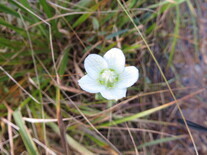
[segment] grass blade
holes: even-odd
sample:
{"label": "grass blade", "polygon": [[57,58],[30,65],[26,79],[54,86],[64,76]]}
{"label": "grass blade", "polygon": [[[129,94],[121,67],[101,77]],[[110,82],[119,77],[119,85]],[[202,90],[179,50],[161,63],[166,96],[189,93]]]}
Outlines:
{"label": "grass blade", "polygon": [[139,118],[144,117],[156,112],[166,108],[173,105],[178,102],[188,99],[188,98],[198,94],[204,91],[206,89],[201,89],[193,93],[183,97],[184,98],[179,99],[175,101],[170,102],[166,104],[160,106],[147,110],[144,111],[133,115],[130,115],[130,116],[119,119],[109,122],[105,123],[101,125],[100,124],[100,128],[104,126],[104,127],[107,126],[115,125],[125,122],[134,120]]}
{"label": "grass blade", "polygon": [[174,30],[173,41],[172,40],[171,50],[168,62],[168,66],[170,66],[172,64],[173,58],[175,51],[177,41],[177,37],[179,36],[180,20],[180,15],[179,6],[176,6],[176,22]]}
{"label": "grass blade", "polygon": [[176,136],[164,138],[159,139],[145,143],[138,146],[138,149],[140,149],[144,147],[147,147],[155,145],[162,143],[169,142],[170,141],[177,140],[187,137],[182,135],[180,136]]}
{"label": "grass blade", "polygon": [[[80,144],[75,140],[67,134],[66,137],[66,139],[69,145],[80,153],[82,154],[93,155],[94,155],[94,154],[82,145]],[[48,123],[49,126],[58,134],[60,134],[58,126],[54,123]]]}
{"label": "grass blade", "polygon": [[19,128],[19,132],[25,145],[27,150],[30,155],[37,155],[39,154],[36,146],[33,141],[31,136],[26,126],[25,125],[24,121],[21,114],[19,110],[16,110],[13,114],[14,119],[16,124]]}

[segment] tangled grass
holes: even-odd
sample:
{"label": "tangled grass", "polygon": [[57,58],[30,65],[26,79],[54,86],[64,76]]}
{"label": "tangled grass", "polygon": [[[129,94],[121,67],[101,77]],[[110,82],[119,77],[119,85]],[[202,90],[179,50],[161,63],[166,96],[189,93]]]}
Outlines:
{"label": "tangled grass", "polygon": [[[2,0],[0,4],[0,113],[1,120],[0,141],[0,154],[82,154],[86,155],[95,154],[199,154],[206,154],[207,139],[199,134],[205,132],[206,118],[206,82],[207,71],[206,67],[207,62],[206,45],[207,34],[206,25],[206,2],[201,0],[196,1],[184,0],[132,0],[128,1],[120,0],[115,1],[103,0],[98,1],[88,0],[75,1],[59,0],[19,0]],[[122,49],[127,59],[127,65],[136,66],[140,71],[140,80],[128,90],[127,97],[116,102],[106,100],[98,94],[90,94],[80,89],[77,82],[85,73],[83,65],[84,60],[89,53],[96,53],[102,55],[114,46]]]}

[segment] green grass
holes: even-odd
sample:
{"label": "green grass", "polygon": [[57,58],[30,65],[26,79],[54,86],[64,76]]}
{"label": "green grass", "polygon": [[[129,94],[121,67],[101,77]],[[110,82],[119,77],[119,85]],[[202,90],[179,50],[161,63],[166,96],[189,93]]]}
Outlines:
{"label": "green grass", "polygon": [[29,154],[34,154],[32,155],[39,154],[37,150],[37,148],[33,141],[33,140],[28,130],[25,125],[22,117],[20,112],[18,110],[14,112],[13,111],[13,116],[16,124],[19,128],[19,130],[18,130],[21,136],[27,151],[28,151]]}
{"label": "green grass", "polygon": [[[192,16],[186,19],[188,13],[194,15],[194,3],[189,0],[160,1],[154,0],[109,1],[105,0],[97,1],[90,0],[72,1],[58,0],[54,2],[44,0],[33,2],[26,0],[6,0],[0,2],[0,104],[0,114],[2,121],[0,131],[1,146],[0,153],[13,153],[44,154],[48,151],[52,154],[63,154],[69,152],[84,154],[124,154],[142,152],[146,154],[162,154],[164,149],[167,153],[174,149],[173,144],[180,143],[178,150],[191,149],[197,154],[196,140],[192,135],[187,124],[183,127],[179,124],[174,125],[174,130],[170,128],[177,108],[185,121],[182,110],[179,106],[206,90],[198,88],[188,88],[179,81],[182,75],[171,75],[171,68],[176,69],[177,55],[180,49],[179,43],[183,40],[181,35],[184,31],[185,22],[193,23],[193,47],[199,56],[196,16]],[[85,72],[83,64],[84,58],[91,53],[96,53],[102,55],[112,47],[118,47],[122,49],[126,57],[127,65],[136,66],[140,72],[140,77],[138,82],[128,90],[127,97],[115,103],[109,102],[98,95],[82,92],[77,82]],[[41,122],[25,121],[25,118],[36,119],[41,119]],[[9,119],[9,110],[14,118]],[[18,127],[18,131],[10,125]],[[142,119],[149,122],[142,123]],[[52,123],[47,121],[55,119]],[[190,147],[192,142],[194,146]],[[183,145],[186,140],[187,144]],[[174,100],[178,100],[179,104]]]}

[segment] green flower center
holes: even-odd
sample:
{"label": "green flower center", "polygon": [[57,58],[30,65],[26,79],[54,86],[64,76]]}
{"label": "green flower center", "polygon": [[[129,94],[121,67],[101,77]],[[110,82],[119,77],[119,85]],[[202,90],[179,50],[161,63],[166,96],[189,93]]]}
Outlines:
{"label": "green flower center", "polygon": [[113,86],[118,82],[119,78],[118,74],[112,69],[103,69],[105,70],[101,71],[99,78],[99,80],[98,78],[100,84],[105,86],[109,88],[115,87]]}

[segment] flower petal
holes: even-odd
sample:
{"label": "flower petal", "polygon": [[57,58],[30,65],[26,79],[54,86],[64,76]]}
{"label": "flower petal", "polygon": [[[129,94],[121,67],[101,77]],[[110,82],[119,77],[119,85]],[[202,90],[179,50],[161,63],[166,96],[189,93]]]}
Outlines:
{"label": "flower petal", "polygon": [[91,76],[86,75],[82,77],[78,82],[80,87],[84,90],[90,93],[97,93],[104,90],[105,88],[105,87],[101,85],[95,80],[90,77]]}
{"label": "flower petal", "polygon": [[124,71],[120,74],[119,79],[119,81],[117,85],[118,88],[126,88],[131,86],[138,80],[139,76],[139,72],[137,68],[133,66],[128,66],[130,67],[125,67]]}
{"label": "flower petal", "polygon": [[114,69],[117,73],[121,73],[124,69],[125,65],[125,57],[123,53],[120,49],[116,48],[113,48],[109,50],[109,52],[108,50],[104,56],[104,58],[107,62],[109,68]]}
{"label": "flower petal", "polygon": [[106,89],[100,92],[103,97],[109,100],[116,100],[120,99],[124,97],[126,97],[126,93],[127,89],[123,88],[125,89],[121,89],[116,88],[112,89]]}
{"label": "flower petal", "polygon": [[99,75],[102,70],[108,67],[107,63],[104,58],[96,54],[91,54],[87,57],[86,58],[84,62],[84,66],[86,71],[89,75],[91,78],[96,79],[97,79]]}

